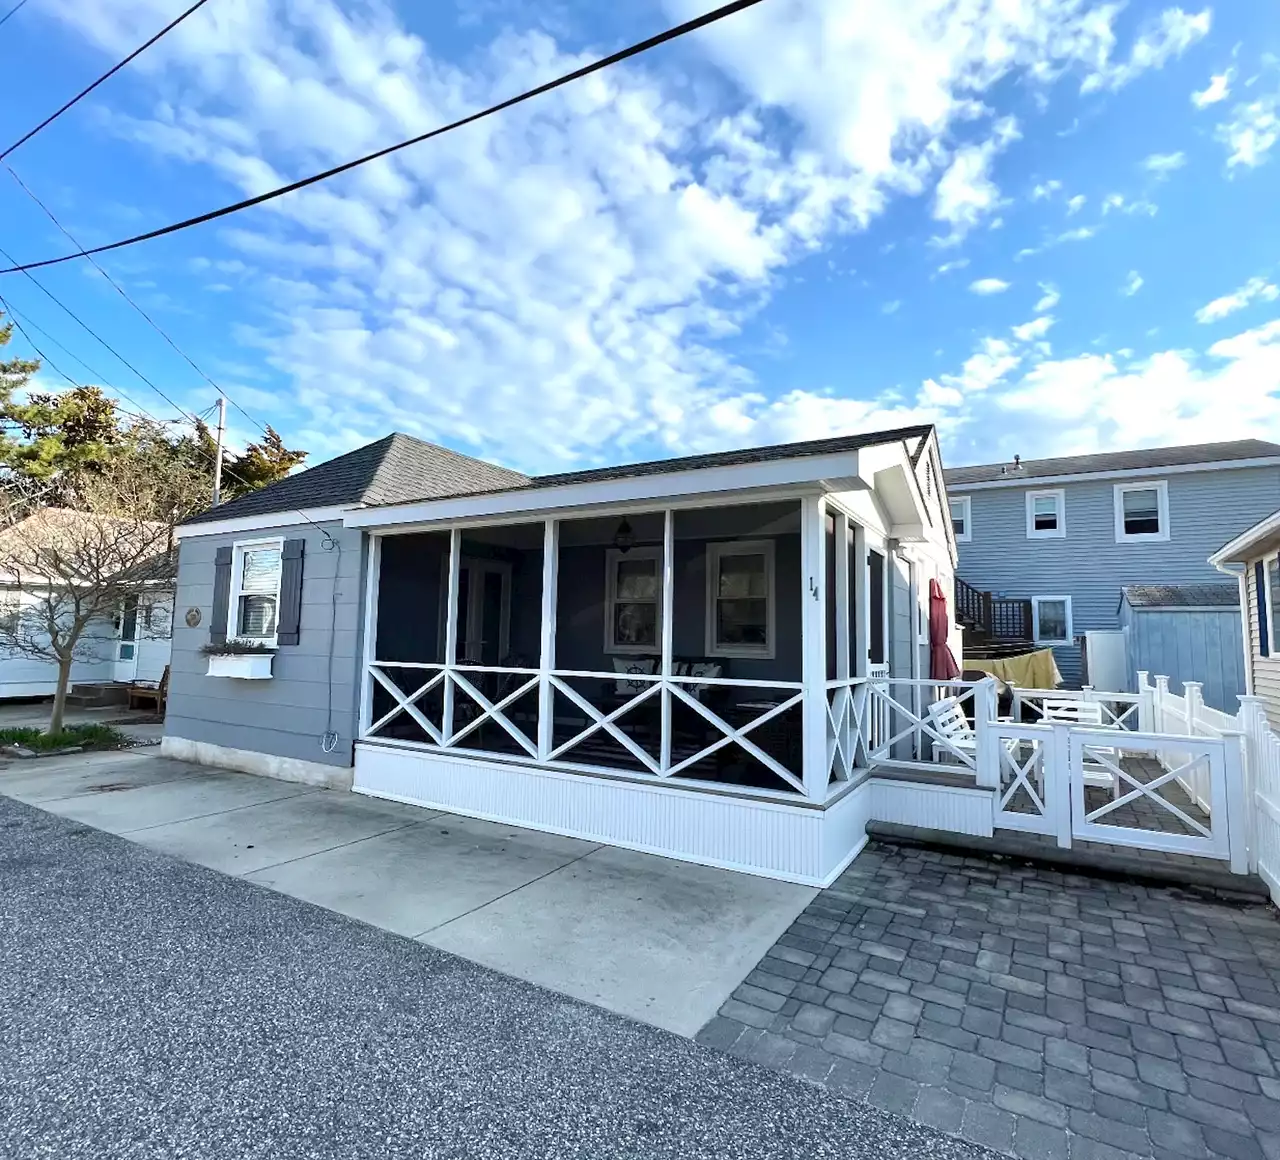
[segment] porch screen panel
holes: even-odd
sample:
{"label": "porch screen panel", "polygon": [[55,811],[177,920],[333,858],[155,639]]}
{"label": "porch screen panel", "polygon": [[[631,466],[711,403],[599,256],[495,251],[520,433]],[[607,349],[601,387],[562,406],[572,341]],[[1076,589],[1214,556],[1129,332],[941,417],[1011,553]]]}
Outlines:
{"label": "porch screen panel", "polygon": [[870,664],[884,664],[886,655],[884,622],[885,608],[885,557],[878,551],[870,550],[868,554],[869,558],[870,638],[869,642]]}
{"label": "porch screen panel", "polygon": [[[671,711],[671,757],[679,778],[782,790],[791,789],[770,763],[800,776],[801,707],[780,709],[796,693],[783,687],[722,682],[798,682],[802,679],[801,616],[802,598],[800,504],[796,501],[681,509],[674,512],[674,606]],[[728,735],[717,721],[732,730],[742,730],[749,747],[732,740],[707,756],[698,755]]]}
{"label": "porch screen panel", "polygon": [[838,676],[837,657],[837,617],[843,613],[836,605],[836,522],[833,514],[826,514],[824,518],[825,530],[824,560],[825,568],[825,602],[826,674],[829,681]]}
{"label": "porch screen panel", "polygon": [[539,704],[536,676],[529,671],[539,667],[544,541],[544,524],[540,521],[463,530],[460,539],[457,610],[453,724],[456,748],[526,756],[537,741]]}

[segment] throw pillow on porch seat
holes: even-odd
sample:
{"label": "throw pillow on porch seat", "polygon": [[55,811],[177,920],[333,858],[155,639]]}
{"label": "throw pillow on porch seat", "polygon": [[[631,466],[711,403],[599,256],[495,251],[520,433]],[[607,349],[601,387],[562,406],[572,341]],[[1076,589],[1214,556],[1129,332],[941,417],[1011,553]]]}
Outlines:
{"label": "throw pillow on porch seat", "polygon": [[[642,675],[652,675],[656,670],[657,662],[656,658],[635,658],[613,657],[614,671],[619,674]],[[620,679],[616,683],[616,691],[618,695],[633,696],[643,692],[650,686],[651,682]]]}
{"label": "throw pillow on porch seat", "polygon": [[[704,677],[712,679],[717,679],[721,677],[723,666],[717,662],[696,662],[689,665],[688,675],[692,677]],[[703,693],[713,687],[706,683],[700,683],[691,687],[689,691],[695,696],[701,699]]]}

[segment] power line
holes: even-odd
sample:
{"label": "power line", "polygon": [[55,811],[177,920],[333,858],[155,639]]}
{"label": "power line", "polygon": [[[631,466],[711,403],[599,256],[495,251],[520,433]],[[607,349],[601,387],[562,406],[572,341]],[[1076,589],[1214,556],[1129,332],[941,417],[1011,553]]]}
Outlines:
{"label": "power line", "polygon": [[[120,362],[157,394],[180,415],[190,417],[188,413],[172,399],[148,377],[139,370],[42,283],[28,272],[24,271],[33,284]],[[12,261],[7,251],[0,247],[0,254]]]}
{"label": "power line", "polygon": [[267,429],[261,422],[255,419],[181,349],[176,342],[127,292],[93,257],[86,254],[83,247],[52,211],[22,180],[13,168],[5,162],[5,168],[17,184],[81,253],[85,255],[94,267],[129,305],[207,382],[228,400],[246,420],[266,433]]}
{"label": "power line", "polygon": [[11,145],[0,154],[1,161],[61,116],[90,93],[154,44],[205,4],[209,0],[198,0],[162,29],[82,90]]}
{"label": "power line", "polygon": [[122,248],[164,236],[244,210],[318,183],[399,151],[483,119],[705,27],[758,4],[762,0],[735,0],[712,11],[483,110],[399,143],[273,190],[167,226],[81,252],[0,269],[0,274],[24,272]]}
{"label": "power line", "polygon": [[25,6],[28,0],[18,0],[18,3],[14,6],[0,18],[0,27],[4,24],[14,15]]}

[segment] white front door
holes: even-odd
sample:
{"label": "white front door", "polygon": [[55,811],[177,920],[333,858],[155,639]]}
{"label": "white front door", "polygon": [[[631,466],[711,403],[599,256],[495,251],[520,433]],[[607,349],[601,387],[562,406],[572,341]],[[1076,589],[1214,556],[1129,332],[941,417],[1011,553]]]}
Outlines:
{"label": "white front door", "polygon": [[457,628],[457,660],[462,663],[492,666],[499,665],[508,654],[511,589],[511,564],[503,562],[463,556],[460,565]]}
{"label": "white front door", "polygon": [[139,630],[139,605],[137,596],[127,597],[119,616],[119,627],[115,644],[116,649],[113,676],[113,680],[128,682],[134,680],[137,670],[137,654]]}

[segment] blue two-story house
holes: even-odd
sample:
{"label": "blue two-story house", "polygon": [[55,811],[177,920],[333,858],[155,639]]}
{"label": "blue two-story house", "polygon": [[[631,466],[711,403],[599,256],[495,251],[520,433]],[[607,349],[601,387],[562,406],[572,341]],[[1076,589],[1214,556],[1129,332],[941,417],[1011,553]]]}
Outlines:
{"label": "blue two-story house", "polygon": [[1029,639],[1038,647],[1052,646],[1065,685],[1079,685],[1082,674],[1082,637],[1089,630],[1117,630],[1122,588],[1132,585],[1220,584],[1223,579],[1206,561],[1224,542],[1280,508],[1280,444],[1253,439],[1230,442],[1109,453],[954,468],[944,472],[959,555],[958,577],[976,589],[1029,604]]}

